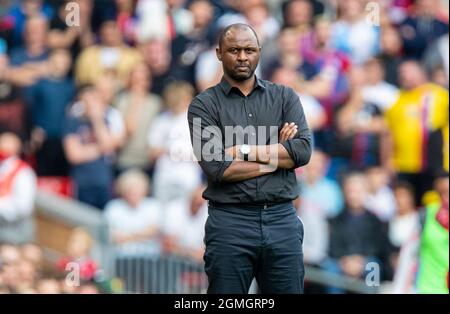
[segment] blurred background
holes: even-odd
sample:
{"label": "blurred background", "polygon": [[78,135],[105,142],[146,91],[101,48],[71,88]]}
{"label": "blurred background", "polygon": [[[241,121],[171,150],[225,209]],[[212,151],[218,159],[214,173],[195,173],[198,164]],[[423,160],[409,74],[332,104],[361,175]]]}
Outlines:
{"label": "blurred background", "polygon": [[[444,0],[209,0],[0,0],[0,293],[204,293],[208,284],[202,267],[204,224],[207,218],[207,202],[201,197],[206,183],[199,166],[188,157],[192,155],[187,118],[188,107],[194,95],[219,82],[223,72],[215,54],[219,32],[230,23],[249,23],[257,32],[263,49],[256,76],[292,87],[298,93],[314,138],[314,150],[310,164],[296,170],[300,197],[294,203],[304,224],[305,293],[448,293],[449,246],[448,215],[449,126],[448,109],[449,60],[448,1]],[[257,284],[250,291],[258,292]]]}

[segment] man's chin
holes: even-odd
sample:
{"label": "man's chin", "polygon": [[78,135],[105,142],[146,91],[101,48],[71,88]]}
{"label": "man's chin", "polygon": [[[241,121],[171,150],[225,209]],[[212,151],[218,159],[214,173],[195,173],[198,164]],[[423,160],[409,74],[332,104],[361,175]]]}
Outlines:
{"label": "man's chin", "polygon": [[251,78],[253,74],[254,73],[246,73],[240,74],[234,73],[231,77],[236,81],[240,82],[245,81]]}

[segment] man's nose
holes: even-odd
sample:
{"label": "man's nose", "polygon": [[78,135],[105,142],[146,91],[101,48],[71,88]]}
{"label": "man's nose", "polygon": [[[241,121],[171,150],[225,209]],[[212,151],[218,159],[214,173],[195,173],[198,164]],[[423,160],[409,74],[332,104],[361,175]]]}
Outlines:
{"label": "man's nose", "polygon": [[245,61],[247,60],[247,56],[244,50],[240,50],[238,54],[238,60],[241,61]]}

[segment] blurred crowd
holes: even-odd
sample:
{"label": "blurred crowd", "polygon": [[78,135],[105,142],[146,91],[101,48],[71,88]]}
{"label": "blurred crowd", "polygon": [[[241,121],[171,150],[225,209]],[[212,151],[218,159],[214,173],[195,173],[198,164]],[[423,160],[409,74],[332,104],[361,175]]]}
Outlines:
{"label": "blurred crowd", "polygon": [[[215,54],[219,32],[229,24],[239,22],[250,24],[258,35],[262,50],[256,76],[293,88],[299,95],[309,125],[313,132],[314,151],[310,164],[297,170],[300,196],[294,203],[305,226],[304,261],[311,266],[357,278],[364,278],[370,261],[380,266],[381,280],[393,281],[393,293],[421,292],[448,293],[448,216],[449,124],[448,109],[449,63],[448,0],[146,0],[0,0],[0,245],[0,292],[65,292],[58,281],[41,274],[39,250],[34,244],[33,208],[37,189],[51,190],[102,210],[119,256],[152,256],[167,252],[202,261],[204,224],[207,218],[207,202],[201,197],[206,183],[200,168],[193,160],[187,118],[189,104],[195,95],[220,81],[223,73]],[[322,291],[336,294],[343,291],[326,286]],[[95,291],[86,283],[85,291]]]}

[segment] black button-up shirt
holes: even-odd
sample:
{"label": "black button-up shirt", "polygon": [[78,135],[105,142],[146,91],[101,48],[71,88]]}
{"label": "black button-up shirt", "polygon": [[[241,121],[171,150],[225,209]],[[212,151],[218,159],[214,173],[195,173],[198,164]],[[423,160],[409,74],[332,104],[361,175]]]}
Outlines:
{"label": "black button-up shirt", "polygon": [[[291,88],[256,78],[254,89],[247,97],[237,88],[232,86],[224,79],[217,85],[206,90],[195,97],[189,107],[188,118],[191,137],[195,156],[208,179],[208,186],[202,196],[206,199],[214,202],[234,204],[251,204],[280,203],[295,199],[298,195],[297,183],[294,169],[280,169],[258,177],[238,182],[228,182],[222,180],[223,174],[233,161],[225,157],[224,149],[238,144],[265,145],[278,143],[278,134],[285,122],[295,122],[298,126],[298,131],[294,138],[282,143],[297,167],[307,164],[311,155],[311,136],[299,98]],[[235,136],[228,136],[230,128],[236,128]]]}

